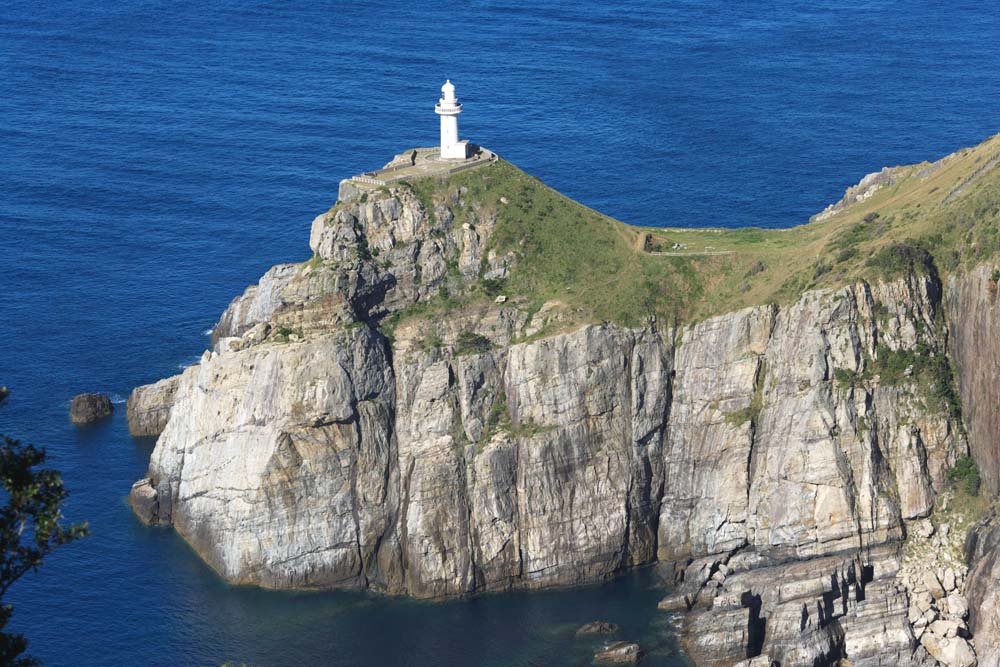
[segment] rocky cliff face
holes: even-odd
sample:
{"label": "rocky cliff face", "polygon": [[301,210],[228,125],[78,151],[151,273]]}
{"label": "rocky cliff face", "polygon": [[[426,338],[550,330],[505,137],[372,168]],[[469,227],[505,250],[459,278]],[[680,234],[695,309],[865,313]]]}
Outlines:
{"label": "rocky cliff face", "polygon": [[964,414],[968,427],[971,443],[985,483],[994,494],[1000,492],[1000,449],[996,445],[1000,440],[1000,383],[996,380],[1000,368],[1000,302],[996,266],[984,265],[960,276],[952,276],[947,283],[945,303],[947,307],[952,357],[956,366]]}
{"label": "rocky cliff face", "polygon": [[[969,448],[961,422],[938,390],[952,381],[945,362],[949,335],[941,286],[934,275],[909,274],[900,280],[809,292],[788,307],[759,306],[687,326],[594,324],[542,337],[558,327],[561,305],[478,302],[437,321],[406,320],[387,337],[377,326],[388,315],[507,272],[514,258],[489,252],[493,213],[462,202],[460,189],[425,204],[408,186],[358,195],[315,220],[310,243],[317,255],[308,264],[277,266],[229,306],[215,333],[215,349],[173,381],[176,392],[157,407],[169,414],[144,478],[133,487],[132,506],[148,522],[173,525],[213,567],[230,581],[274,587],[354,587],[433,598],[595,581],[655,560],[668,565],[679,588],[672,607],[686,609],[690,652],[700,665],[725,665],[764,653],[784,665],[826,665],[845,658],[855,665],[935,664],[913,635],[907,589],[895,581],[908,526],[931,512],[949,467]],[[967,330],[952,324],[952,337],[961,338]]]}

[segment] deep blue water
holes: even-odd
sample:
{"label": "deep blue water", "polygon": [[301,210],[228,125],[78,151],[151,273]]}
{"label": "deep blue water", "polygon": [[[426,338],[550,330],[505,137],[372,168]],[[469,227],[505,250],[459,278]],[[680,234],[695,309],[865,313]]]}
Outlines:
{"label": "deep blue water", "polygon": [[66,513],[90,520],[93,536],[58,553],[13,590],[13,628],[28,633],[32,651],[48,665],[216,665],[230,659],[260,665],[587,665],[590,648],[571,639],[575,625],[598,617],[621,622],[628,634],[660,648],[650,664],[677,664],[665,618],[652,611],[659,594],[649,572],[604,586],[568,592],[496,596],[463,603],[430,605],[344,594],[288,594],[226,587],[168,530],[141,527],[122,501],[132,482],[143,475],[153,442],[128,437],[123,404],[109,422],[79,431],[67,422],[68,401],[78,391],[103,391],[123,400],[133,386],[171,374],[200,356],[208,329],[231,298],[275,262],[306,259],[309,220],[334,202],[338,179],[381,164],[397,151],[437,141],[434,105],[442,79],[451,77],[465,106],[461,135],[487,146],[571,196],[627,222],[651,225],[788,226],[803,222],[870,170],[938,157],[998,132],[1000,14],[986,2],[807,3],[524,2],[310,3],[308,7],[242,2],[7,2],[0,7],[0,381],[14,392],[0,412],[0,430],[46,446],[73,494]]}

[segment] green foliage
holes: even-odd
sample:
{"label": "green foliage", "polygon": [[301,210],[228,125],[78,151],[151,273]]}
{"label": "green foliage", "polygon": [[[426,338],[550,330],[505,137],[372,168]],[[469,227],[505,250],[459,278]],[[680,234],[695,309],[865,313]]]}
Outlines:
{"label": "green foliage", "polygon": [[458,335],[454,350],[456,355],[478,354],[488,351],[493,347],[491,341],[486,337],[478,333],[463,331]]}
{"label": "green foliage", "polygon": [[483,291],[489,296],[494,297],[501,294],[506,284],[505,279],[482,279],[481,284]]}
{"label": "green foliage", "polygon": [[929,407],[938,406],[954,418],[959,418],[961,414],[961,402],[955,388],[953,371],[946,354],[938,353],[919,343],[913,350],[893,350],[884,345],[879,345],[876,349],[876,357],[869,365],[862,379],[867,379],[877,374],[882,383],[895,386],[910,381],[915,382]]}
{"label": "green foliage", "polygon": [[303,269],[313,269],[318,268],[322,265],[324,260],[318,254],[314,253],[312,257],[301,265]]}
{"label": "green foliage", "polygon": [[974,460],[971,456],[966,456],[958,459],[953,467],[947,471],[947,476],[950,482],[960,487],[964,492],[973,497],[978,496],[981,484],[981,477],[977,466]]}
{"label": "green foliage", "polygon": [[762,260],[756,260],[751,266],[745,273],[744,276],[746,278],[750,278],[755,276],[767,270],[768,266],[767,263]]}
{"label": "green foliage", "polygon": [[298,333],[293,329],[285,326],[281,326],[276,329],[271,339],[279,343],[285,343],[289,342],[292,336]]}
{"label": "green foliage", "polygon": [[834,261],[839,264],[847,262],[855,257],[858,253],[857,247],[851,246],[850,247],[842,248],[837,254]]}
{"label": "green foliage", "polygon": [[501,430],[509,430],[511,426],[511,421],[508,409],[506,393],[502,386],[501,386],[494,398],[490,411],[485,422],[484,427],[480,441],[480,447],[484,446],[492,437],[496,433]]}
{"label": "green foliage", "polygon": [[925,275],[937,275],[932,254],[922,245],[916,241],[910,239],[904,242],[893,243],[879,250],[873,257],[868,260],[868,266],[876,269],[881,272],[882,276],[889,279],[912,272]]}
{"label": "green foliage", "polygon": [[754,392],[749,405],[739,410],[724,415],[725,419],[730,425],[738,427],[743,425],[749,422],[752,426],[756,427],[761,413],[763,409],[763,385],[767,370],[766,363],[762,361],[755,377]]}
{"label": "green foliage", "polygon": [[824,262],[818,262],[815,267],[813,275],[813,280],[817,280],[823,275],[831,271],[832,267]]}
{"label": "green foliage", "polygon": [[[952,272],[983,261],[1000,261],[1000,170],[981,170],[983,163],[998,154],[1000,138],[994,137],[980,146],[954,155],[946,168],[922,174],[921,168],[899,168],[896,183],[815,222],[786,229],[697,229],[684,217],[662,220],[666,228],[635,228],[611,219],[565,197],[503,160],[445,177],[421,177],[397,186],[409,190],[420,200],[435,236],[452,235],[457,220],[483,226],[485,242],[480,276],[489,267],[489,255],[514,258],[506,281],[483,281],[471,286],[455,273],[453,248],[448,248],[448,296],[420,314],[431,318],[502,293],[518,304],[557,301],[565,305],[561,329],[585,322],[608,321],[629,325],[643,325],[654,315],[660,323],[676,324],[766,303],[789,304],[814,287],[834,288],[860,280],[895,280],[911,271],[936,278],[938,270]],[[454,220],[447,225],[434,221],[434,207],[443,205],[449,206]],[[418,265],[414,281],[422,283]],[[667,254],[651,255],[650,248]]]}
{"label": "green foliage", "polygon": [[358,259],[363,261],[372,259],[373,255],[369,247],[367,238],[362,236],[358,241],[355,252]]}
{"label": "green foliage", "polygon": [[[53,550],[88,535],[87,523],[64,525],[61,507],[68,496],[58,472],[50,469],[38,469],[46,460],[45,450],[3,436],[3,443],[0,447],[0,479],[7,502],[0,510],[0,601],[14,583],[29,572],[35,572]],[[0,605],[0,665],[23,667],[39,664],[37,660],[24,655],[28,641],[21,635],[2,632],[14,611],[10,604]]]}
{"label": "green foliage", "polygon": [[858,374],[848,369],[842,368],[834,368],[834,379],[837,385],[843,388],[851,388],[857,385],[860,379]]}
{"label": "green foliage", "polygon": [[443,341],[437,331],[434,331],[427,334],[424,338],[422,348],[428,351],[433,350],[439,350],[443,345]]}

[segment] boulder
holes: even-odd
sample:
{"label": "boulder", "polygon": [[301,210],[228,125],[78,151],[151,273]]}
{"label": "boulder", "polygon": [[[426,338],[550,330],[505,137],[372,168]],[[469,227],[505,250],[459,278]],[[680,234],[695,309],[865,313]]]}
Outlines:
{"label": "boulder", "polygon": [[946,613],[952,618],[960,620],[965,618],[968,614],[968,604],[964,596],[957,593],[951,593],[945,600],[945,605],[947,609]]}
{"label": "boulder", "polygon": [[611,634],[617,632],[619,628],[616,624],[604,621],[595,621],[582,625],[577,631],[577,635]]}
{"label": "boulder", "polygon": [[925,591],[916,594],[913,596],[912,603],[922,614],[930,610],[933,602],[930,593]]}
{"label": "boulder", "polygon": [[4,401],[8,397],[10,393],[8,386],[0,386],[0,402]]}
{"label": "boulder", "polygon": [[917,536],[923,539],[929,539],[934,534],[935,530],[931,521],[927,519],[923,519],[915,523],[915,532]]}
{"label": "boulder", "polygon": [[643,656],[643,652],[640,646],[636,643],[624,641],[620,641],[611,644],[603,650],[595,654],[594,659],[594,664],[637,664]]}
{"label": "boulder", "polygon": [[928,632],[921,636],[920,640],[921,644],[932,657],[948,667],[973,667],[977,661],[974,651],[966,640],[958,637],[950,638],[943,638]]}
{"label": "boulder", "polygon": [[72,422],[76,424],[84,424],[92,422],[112,414],[113,406],[108,396],[103,394],[94,394],[86,393],[75,396],[72,400],[70,408],[70,417]]}
{"label": "boulder", "polygon": [[937,600],[945,597],[945,591],[937,577],[932,571],[926,571],[921,579],[921,583],[934,600]]}
{"label": "boulder", "polygon": [[952,638],[958,636],[960,628],[960,624],[953,620],[939,619],[930,624],[928,631],[941,637]]}
{"label": "boulder", "polygon": [[951,568],[946,568],[942,580],[942,585],[945,591],[949,593],[956,589],[956,578],[954,570]]}

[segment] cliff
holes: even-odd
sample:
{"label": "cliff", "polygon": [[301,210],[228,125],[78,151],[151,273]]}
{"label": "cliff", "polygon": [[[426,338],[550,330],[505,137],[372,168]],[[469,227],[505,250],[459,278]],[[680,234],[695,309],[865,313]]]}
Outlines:
{"label": "cliff", "polygon": [[440,180],[426,179],[384,188],[356,188],[312,224],[310,261],[275,267],[227,308],[213,334],[214,350],[165,386],[137,390],[128,412],[150,416],[135,431],[154,432],[168,413],[146,476],[132,488],[131,503],[144,521],[171,525],[229,581],[275,587],[353,587],[432,598],[580,583],[610,577],[638,564],[661,562],[678,586],[671,607],[684,609],[689,651],[700,665],[725,665],[763,653],[788,665],[961,663],[969,644],[944,629],[925,632],[910,603],[925,590],[906,574],[904,548],[916,525],[938,512],[950,469],[972,449],[993,489],[997,488],[990,375],[977,362],[996,348],[979,343],[995,323],[988,281],[994,275],[981,246],[984,216],[948,222],[995,196],[996,175],[983,167],[1000,143],[997,139],[930,165],[897,169],[873,191],[796,230],[640,230],[617,223],[564,198],[503,161]]}

